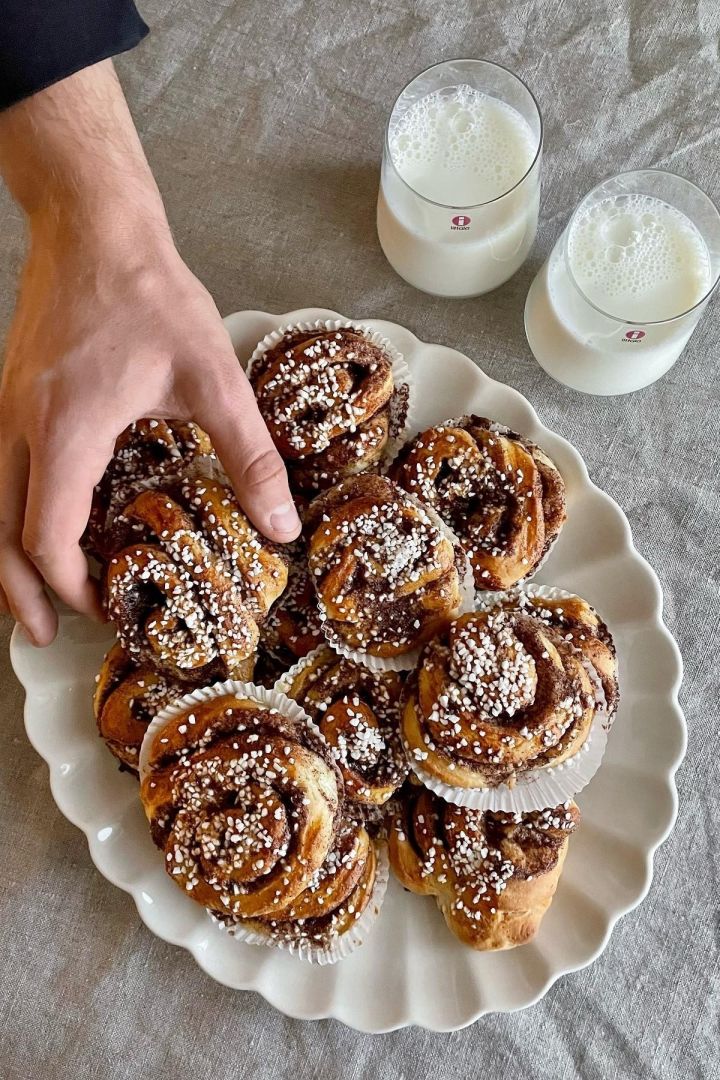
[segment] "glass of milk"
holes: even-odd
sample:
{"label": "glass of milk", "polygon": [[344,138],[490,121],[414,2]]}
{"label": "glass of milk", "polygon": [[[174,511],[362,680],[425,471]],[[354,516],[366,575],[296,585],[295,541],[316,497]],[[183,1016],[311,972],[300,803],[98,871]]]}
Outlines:
{"label": "glass of milk", "polygon": [[620,174],[598,185],[580,203],[548,259],[533,282],[526,301],[525,324],[529,344],[540,365],[559,382],[578,390],[600,395],[615,395],[637,390],[657,380],[675,363],[704,311],[720,277],[720,214],[710,199],[691,182],[668,172],[651,169]]}
{"label": "glass of milk", "polygon": [[542,121],[536,99],[520,79],[502,66],[485,60],[459,59],[438,63],[412,80],[396,99],[386,130],[377,215],[378,238],[389,263],[408,283],[429,293],[447,297],[469,297],[486,293],[509,279],[525,260],[535,238],[539,206]]}

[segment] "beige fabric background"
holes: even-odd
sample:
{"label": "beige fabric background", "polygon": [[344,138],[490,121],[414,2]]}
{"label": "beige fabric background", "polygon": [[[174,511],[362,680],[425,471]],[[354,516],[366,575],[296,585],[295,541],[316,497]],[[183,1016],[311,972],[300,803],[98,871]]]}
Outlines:
{"label": "beige fabric background", "polygon": [[[414,1029],[372,1039],[333,1022],[299,1023],[281,1016],[253,994],[229,992],[208,979],[185,953],[154,938],[141,924],[130,899],[101,878],[90,862],[83,837],[54,809],[45,768],[23,736],[21,696],[6,659],[4,624],[0,675],[0,1074],[6,1080],[83,1080],[133,1078],[327,1077],[348,1080],[524,1076],[528,1078],[713,1077],[720,1075],[718,910],[718,558],[719,512],[718,305],[706,317],[681,362],[664,381],[627,399],[590,399],[557,386],[534,364],[523,337],[522,310],[528,284],[579,197],[601,177],[631,167],[654,165],[677,170],[718,198],[719,7],[716,0],[687,3],[422,0],[348,2],[309,0],[138,0],[154,33],[118,66],[183,255],[214,295],[223,314],[246,306],[278,311],[314,304],[401,321],[422,338],[455,346],[528,396],[547,423],[579,446],[593,478],[625,508],[639,549],[657,569],[666,592],[666,617],[687,663],[683,698],[690,730],[689,754],[678,776],[681,804],[678,826],[657,857],[655,881],[646,903],[622,921],[597,964],[556,984],[541,1004],[519,1015],[488,1017],[463,1032],[440,1036]],[[546,123],[542,221],[534,255],[511,283],[485,299],[451,303],[420,295],[392,274],[376,243],[374,209],[383,124],[396,93],[412,74],[439,59],[463,54],[494,58],[523,74],[541,101]],[[5,330],[23,246],[21,219],[5,194],[0,193],[0,319]]]}

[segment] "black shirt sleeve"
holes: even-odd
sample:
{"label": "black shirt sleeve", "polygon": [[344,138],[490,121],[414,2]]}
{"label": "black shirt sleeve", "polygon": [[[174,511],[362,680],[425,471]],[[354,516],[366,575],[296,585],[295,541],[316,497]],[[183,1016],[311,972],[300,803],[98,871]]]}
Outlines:
{"label": "black shirt sleeve", "polygon": [[134,47],[149,32],[132,0],[0,0],[0,110],[88,66]]}

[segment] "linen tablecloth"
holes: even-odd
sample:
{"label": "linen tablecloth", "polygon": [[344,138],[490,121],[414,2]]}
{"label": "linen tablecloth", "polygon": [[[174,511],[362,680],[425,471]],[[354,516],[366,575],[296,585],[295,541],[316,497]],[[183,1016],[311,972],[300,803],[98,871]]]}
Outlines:
{"label": "linen tablecloth", "polygon": [[[646,902],[619,923],[603,956],[590,968],[561,980],[539,1005],[516,1015],[487,1017],[464,1031],[443,1036],[413,1029],[378,1037],[360,1035],[336,1022],[302,1023],[287,1019],[254,994],[226,991],[203,974],[185,952],[159,941],[141,924],[131,899],[104,880],[91,865],[83,836],[57,812],[49,792],[47,769],[24,738],[21,695],[6,654],[9,623],[2,623],[0,675],[0,1073],[4,1080],[112,1080],[123,1077],[224,1080],[231,1077],[328,1077],[349,1080],[523,1076],[528,1078],[707,1077],[720,1075],[718,909],[718,569],[720,437],[718,390],[720,307],[710,308],[678,365],[660,383],[632,396],[612,399],[588,398],[555,384],[533,361],[524,338],[522,313],[529,283],[579,198],[604,175],[648,165],[678,171],[718,198],[719,9],[716,0],[682,4],[472,0],[392,0],[357,3],[311,0],[138,0],[153,34],[117,64],[182,253],[225,313],[245,307],[279,311],[312,304],[399,321],[425,340],[453,345],[530,398],[545,422],[579,447],[594,480],[620,503],[630,520],[636,544],[661,577],[667,622],[680,643],[686,667],[682,698],[689,725],[689,754],[678,775],[680,810],[677,827],[656,858],[654,883]],[[491,57],[518,72],[536,92],[545,118],[545,148],[541,226],[532,257],[511,282],[486,298],[459,302],[429,298],[408,287],[387,265],[376,241],[374,215],[383,126],[395,96],[412,74],[440,59],[460,55]],[[0,321],[6,330],[24,245],[21,216],[4,191],[0,195]]]}

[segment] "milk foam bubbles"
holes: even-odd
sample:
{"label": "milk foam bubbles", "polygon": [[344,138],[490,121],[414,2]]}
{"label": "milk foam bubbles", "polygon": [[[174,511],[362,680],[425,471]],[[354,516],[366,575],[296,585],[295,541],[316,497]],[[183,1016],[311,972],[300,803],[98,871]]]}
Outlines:
{"label": "milk foam bubbles", "polygon": [[[519,84],[534,112],[535,130],[520,111],[500,98],[461,81],[398,101],[389,124],[378,205],[378,234],[383,251],[396,271],[410,283],[430,293],[447,296],[474,296],[491,290],[509,278],[525,260],[535,236],[538,215],[540,118],[530,92]],[[509,72],[502,73],[507,80],[520,83]]]}
{"label": "milk foam bubbles", "polygon": [[414,103],[389,129],[389,147],[395,167],[405,181],[424,198],[453,207],[468,207],[500,197],[522,179],[532,163],[538,144],[528,123],[517,110],[498,99],[467,85],[433,92]]}
{"label": "milk foam bubbles", "polygon": [[698,229],[681,211],[652,196],[635,194],[609,197],[593,205],[576,217],[569,232],[567,248],[569,264],[577,284],[591,302],[610,315],[635,322],[651,322],[672,318],[688,310],[701,300],[710,287],[712,275],[708,249]]}

